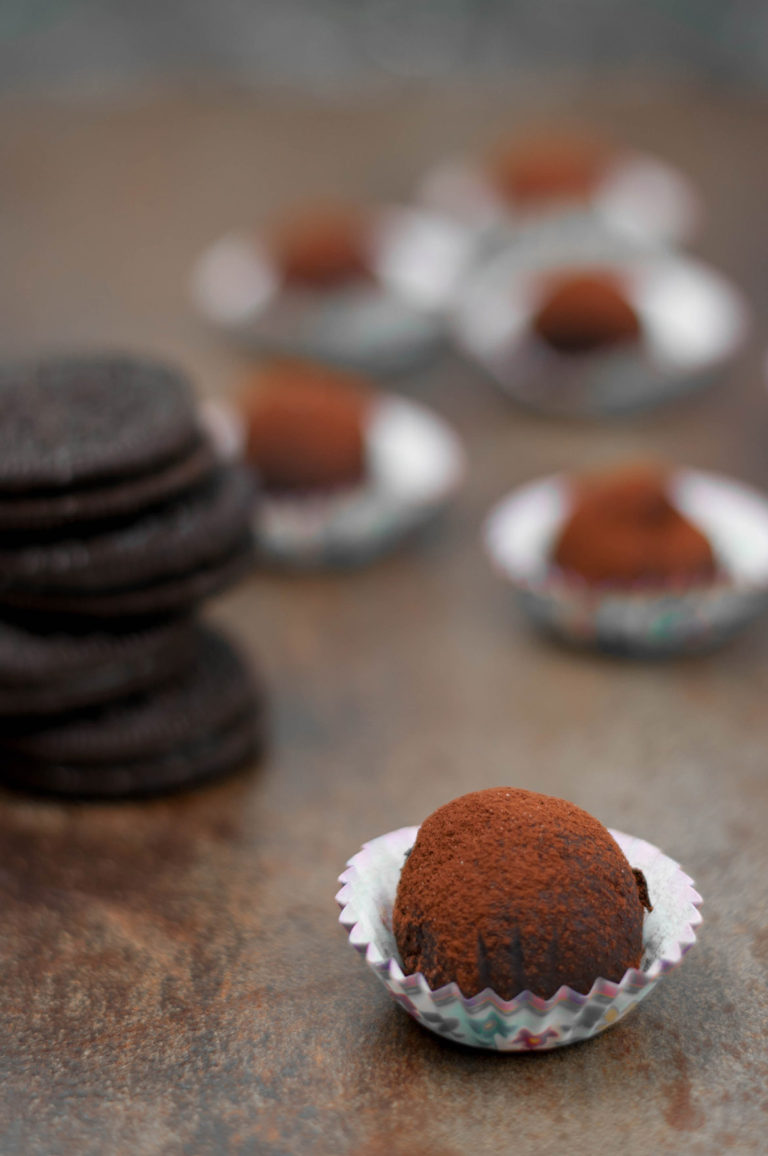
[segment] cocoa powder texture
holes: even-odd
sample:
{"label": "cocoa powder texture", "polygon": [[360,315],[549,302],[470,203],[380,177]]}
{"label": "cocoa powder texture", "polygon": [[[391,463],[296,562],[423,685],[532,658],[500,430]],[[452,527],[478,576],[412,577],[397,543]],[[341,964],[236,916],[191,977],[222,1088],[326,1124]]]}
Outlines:
{"label": "cocoa powder texture", "polygon": [[564,984],[586,994],[598,977],[619,981],[627,969],[639,965],[642,949],[643,904],[634,873],[618,844],[599,821],[569,802],[521,789],[500,787],[466,794],[435,811],[421,826],[415,844],[402,869],[393,914],[393,929],[405,973],[423,972],[432,990],[455,980],[467,998],[488,987],[507,1000],[526,990],[548,999]]}
{"label": "cocoa powder texture", "polygon": [[698,583],[712,581],[717,569],[714,553],[707,537],[676,508],[669,496],[669,481],[666,472],[654,466],[636,465],[577,483],[574,507],[555,545],[553,560],[558,567],[581,577],[590,583],[614,585]]}

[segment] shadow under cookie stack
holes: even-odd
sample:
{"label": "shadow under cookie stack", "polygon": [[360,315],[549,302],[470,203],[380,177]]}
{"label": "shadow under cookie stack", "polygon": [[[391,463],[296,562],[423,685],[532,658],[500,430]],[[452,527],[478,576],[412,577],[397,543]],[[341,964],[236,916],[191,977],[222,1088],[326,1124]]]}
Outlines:
{"label": "shadow under cookie stack", "polygon": [[254,486],[248,471],[221,454],[201,419],[190,388],[180,374],[160,364],[124,357],[49,360],[5,369],[0,374],[0,777],[20,787],[74,795],[113,796],[177,788],[248,764],[261,745],[261,698],[241,658],[225,637],[196,618],[195,607],[245,573],[253,561],[251,522]]}

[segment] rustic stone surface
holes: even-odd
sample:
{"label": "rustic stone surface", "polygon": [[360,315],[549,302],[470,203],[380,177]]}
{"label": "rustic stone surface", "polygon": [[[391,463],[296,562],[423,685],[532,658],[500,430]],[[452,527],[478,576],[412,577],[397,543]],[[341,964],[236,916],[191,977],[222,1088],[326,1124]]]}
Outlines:
{"label": "rustic stone surface", "polygon": [[[768,403],[760,376],[762,333],[725,387],[630,423],[551,423],[510,408],[479,376],[449,355],[401,387],[439,408],[465,432],[472,460],[470,483],[455,512],[412,549],[354,576],[254,577],[215,610],[265,670],[275,708],[272,752],[258,770],[185,796],[139,804],[70,806],[4,795],[0,801],[0,1149],[8,1156],[237,1153],[459,1156],[465,1152],[594,1154],[764,1152],[768,1029],[768,847],[764,835],[768,805],[768,624],[711,658],[640,666],[580,655],[541,642],[523,625],[477,547],[478,522],[491,501],[515,483],[555,468],[584,468],[621,456],[658,455],[735,473],[768,487]],[[66,344],[126,346],[180,359],[210,393],[234,388],[243,364],[193,321],[184,298],[184,277],[198,248],[226,226],[246,223],[318,174],[318,193],[406,192],[421,163],[499,124],[512,105],[501,93],[475,91],[366,100],[355,107],[201,94],[120,106],[0,106],[3,355]],[[544,1056],[501,1058],[446,1044],[409,1021],[361,966],[336,924],[336,875],[365,838],[422,818],[450,796],[506,782],[568,797],[609,824],[648,838],[684,863],[705,896],[703,938],[684,966],[623,1024],[595,1041]],[[611,122],[637,141],[677,157],[707,193],[711,216],[699,250],[742,281],[763,318],[768,307],[763,235],[768,112],[762,105],[679,96],[619,100]]]}

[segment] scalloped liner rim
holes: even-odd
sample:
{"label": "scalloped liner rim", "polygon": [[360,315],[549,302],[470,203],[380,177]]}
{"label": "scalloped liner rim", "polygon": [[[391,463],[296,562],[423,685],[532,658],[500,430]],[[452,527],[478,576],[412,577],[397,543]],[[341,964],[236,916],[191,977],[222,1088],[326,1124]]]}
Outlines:
{"label": "scalloped liner rim", "polygon": [[[564,1002],[579,1008],[594,998],[613,1000],[622,992],[640,993],[677,968],[696,941],[695,929],[703,922],[699,908],[703,900],[693,885],[693,880],[682,869],[677,861],[665,856],[678,871],[687,891],[687,899],[693,912],[678,933],[676,958],[657,958],[647,971],[630,967],[618,983],[598,977],[587,994],[580,993],[564,984],[551,998],[545,1000],[526,989],[511,1000],[503,1000],[490,987],[471,997],[466,997],[455,982],[432,990],[421,972],[405,975],[397,960],[392,957],[383,957],[359,929],[360,923],[349,896],[351,886],[360,875],[356,861],[373,840],[369,840],[349,859],[345,870],[337,879],[343,885],[334,898],[340,908],[339,922],[348,932],[349,942],[379,976],[398,983],[404,988],[430,994],[436,1003],[458,1000],[467,1012],[472,1013],[491,1007],[507,1015],[525,1008],[544,1015]],[[418,828],[398,828],[393,834]],[[637,839],[662,854],[653,844]]]}

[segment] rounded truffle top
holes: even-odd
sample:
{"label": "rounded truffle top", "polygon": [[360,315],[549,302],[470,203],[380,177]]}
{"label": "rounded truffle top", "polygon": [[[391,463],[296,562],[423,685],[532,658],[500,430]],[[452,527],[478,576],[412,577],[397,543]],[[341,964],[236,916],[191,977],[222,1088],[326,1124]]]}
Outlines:
{"label": "rounded truffle top", "polygon": [[260,368],[249,380],[240,399],[246,424],[248,461],[256,468],[266,491],[322,490],[357,484],[364,478],[366,471],[366,427],[371,395],[364,379],[322,366],[300,362],[277,362]]}
{"label": "rounded truffle top", "polygon": [[320,205],[294,211],[275,223],[269,232],[270,251],[287,284],[314,289],[331,288],[371,277],[371,225],[368,215],[357,208],[334,205]]}
{"label": "rounded truffle top", "polygon": [[489,176],[498,193],[505,199],[522,207],[531,207],[549,202],[566,201],[585,201],[591,196],[602,177],[610,161],[611,149],[605,142],[589,135],[550,130],[531,135],[496,151],[489,161]]}
{"label": "rounded truffle top", "polygon": [[669,479],[664,469],[650,465],[636,465],[585,480],[577,487],[573,510],[556,542],[553,559],[557,566],[592,583],[620,585],[707,582],[714,578],[717,568],[712,547],[703,532],[689,521],[675,506],[669,494]]}
{"label": "rounded truffle top", "polygon": [[533,331],[549,346],[560,353],[583,353],[619,345],[638,340],[641,330],[640,321],[620,277],[610,271],[585,269],[562,273],[549,277],[543,285],[538,308],[533,319]]}
{"label": "rounded truffle top", "polygon": [[585,994],[599,977],[619,982],[628,968],[639,966],[642,950],[643,905],[648,902],[644,879],[633,871],[617,843],[601,823],[572,803],[526,790],[501,787],[466,794],[440,808],[426,819],[403,866],[393,913],[393,928],[405,973],[422,972],[432,989],[455,981],[466,998],[489,988],[506,1000],[526,990],[548,999],[564,984]]}

